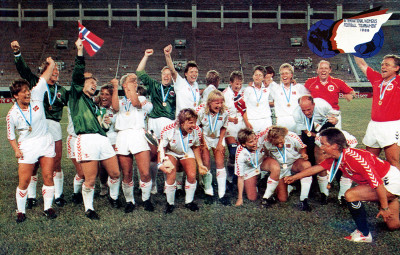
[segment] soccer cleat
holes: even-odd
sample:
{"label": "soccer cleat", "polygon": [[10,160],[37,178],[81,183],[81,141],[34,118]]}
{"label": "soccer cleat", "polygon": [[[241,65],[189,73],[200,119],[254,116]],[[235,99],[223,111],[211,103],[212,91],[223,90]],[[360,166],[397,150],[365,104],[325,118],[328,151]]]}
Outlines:
{"label": "soccer cleat", "polygon": [[82,193],[73,193],[72,198],[72,202],[75,204],[81,204],[83,201]]}
{"label": "soccer cleat", "polygon": [[37,199],[35,198],[28,198],[27,201],[26,205],[27,209],[31,209],[36,206],[37,206]]}
{"label": "soccer cleat", "polygon": [[166,214],[170,214],[174,211],[175,207],[175,206],[168,203],[167,202],[166,207],[164,213]]}
{"label": "soccer cleat", "polygon": [[98,220],[100,219],[99,215],[93,210],[89,209],[85,212],[85,216],[90,219],[93,220]]}
{"label": "soccer cleat", "polygon": [[355,242],[360,242],[371,243],[373,241],[372,238],[371,232],[366,236],[365,236],[357,229],[349,236],[344,237],[344,239]]}
{"label": "soccer cleat", "polygon": [[328,199],[327,195],[326,195],[323,193],[321,193],[320,202],[321,205],[327,205],[328,203]]}
{"label": "soccer cleat", "polygon": [[153,195],[158,193],[157,187],[155,184],[153,187],[152,185],[151,194],[153,194]]}
{"label": "soccer cleat", "polygon": [[268,209],[270,207],[274,204],[276,203],[276,201],[274,197],[271,197],[267,199],[263,198],[261,203],[261,207],[264,208]]}
{"label": "soccer cleat", "polygon": [[64,198],[64,197],[63,193],[59,198],[55,199],[54,201],[57,206],[62,207],[66,204],[66,202]]}
{"label": "soccer cleat", "polygon": [[128,202],[127,204],[126,202],[125,211],[124,209],[125,213],[129,213],[133,212],[133,211],[135,208],[135,204],[131,203],[133,202]]}
{"label": "soccer cleat", "polygon": [[204,203],[208,205],[210,205],[214,203],[214,197],[211,195],[206,194],[205,201]]}
{"label": "soccer cleat", "polygon": [[310,212],[311,210],[311,208],[308,203],[308,199],[304,199],[302,202],[301,200],[299,204],[299,208],[301,211],[305,211]]}
{"label": "soccer cleat", "polygon": [[112,208],[120,208],[121,206],[121,202],[117,199],[119,198],[115,199],[115,200],[110,197],[109,196],[109,201]]}
{"label": "soccer cleat", "polygon": [[347,202],[344,196],[341,196],[339,200],[338,198],[338,202],[339,206],[344,207],[342,208],[347,208]]}
{"label": "soccer cleat", "polygon": [[231,203],[229,197],[225,196],[224,196],[218,200],[220,204],[225,205],[223,206],[227,206],[231,205]]}
{"label": "soccer cleat", "polygon": [[99,195],[100,197],[104,197],[108,195],[108,188],[105,184],[104,186],[101,186]]}
{"label": "soccer cleat", "polygon": [[185,193],[183,189],[177,189],[176,192],[176,196],[175,194],[176,198],[183,197],[185,196]]}
{"label": "soccer cleat", "polygon": [[153,212],[155,208],[150,199],[147,200],[143,202],[144,206],[144,209],[147,211]]}
{"label": "soccer cleat", "polygon": [[186,208],[192,211],[198,211],[199,209],[199,208],[196,203],[192,202],[190,203],[185,204],[185,208]]}
{"label": "soccer cleat", "polygon": [[17,217],[16,221],[17,223],[21,223],[25,221],[26,219],[26,214],[19,212],[17,212]]}
{"label": "soccer cleat", "polygon": [[53,208],[50,208],[48,209],[43,212],[44,217],[45,216],[49,219],[53,219],[57,218],[57,216]]}

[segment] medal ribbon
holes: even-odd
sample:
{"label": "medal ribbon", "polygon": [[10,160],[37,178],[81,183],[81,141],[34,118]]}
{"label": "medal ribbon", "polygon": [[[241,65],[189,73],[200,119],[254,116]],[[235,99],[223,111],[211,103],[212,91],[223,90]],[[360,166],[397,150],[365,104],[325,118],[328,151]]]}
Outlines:
{"label": "medal ribbon", "polygon": [[261,92],[259,97],[258,97],[255,87],[253,82],[253,89],[256,97],[257,103],[258,105],[262,97],[263,92],[262,89],[263,86],[261,86]]}
{"label": "medal ribbon", "polygon": [[219,115],[219,111],[218,113],[213,124],[211,123],[211,119],[210,114],[208,114],[209,128],[211,132],[211,133],[215,133],[214,132],[216,129],[216,127]]}
{"label": "medal ribbon", "polygon": [[166,94],[166,97],[164,93],[164,88],[162,87],[165,87],[161,84],[160,88],[162,96],[162,99],[163,103],[166,102],[167,99],[169,94],[168,94],[171,88],[171,86],[169,86],[169,88]]}
{"label": "medal ribbon", "polygon": [[286,154],[286,148],[284,144],[282,152],[280,150],[276,145],[276,147],[278,151],[282,158],[283,162],[283,164],[286,164],[287,159]]}
{"label": "medal ribbon", "polygon": [[131,102],[129,99],[129,103],[128,105],[128,100],[126,96],[125,97],[126,103],[125,107],[125,111],[128,112],[129,112],[130,106],[131,106]]}
{"label": "medal ribbon", "polygon": [[292,84],[290,84],[289,96],[287,96],[285,87],[282,83],[282,88],[288,104],[290,103],[291,93],[292,88]]}
{"label": "medal ribbon", "polygon": [[[341,163],[343,155],[343,153],[341,153],[339,158],[338,160],[334,160],[331,167],[329,174],[329,179],[328,177],[329,181],[327,182],[331,183],[337,172]],[[336,161],[336,166],[335,164]]]}
{"label": "medal ribbon", "polygon": [[186,147],[185,145],[181,129],[179,128],[181,140],[183,150],[185,154],[187,154],[189,143],[190,133],[188,133],[187,142]]}
{"label": "medal ribbon", "polygon": [[314,112],[313,115],[310,121],[308,119],[304,114],[306,125],[307,131],[311,132],[313,126],[314,118]]}
{"label": "medal ribbon", "polygon": [[186,79],[185,80],[190,89],[191,90],[195,105],[196,103],[197,105],[197,98],[196,94],[193,90],[192,86],[188,83]]}
{"label": "medal ribbon", "polygon": [[54,104],[57,94],[57,85],[54,84],[55,88],[54,96],[51,100],[51,95],[50,91],[49,86],[47,83],[46,81],[46,83],[48,96],[49,105],[52,106]]}
{"label": "medal ribbon", "polygon": [[[384,89],[383,88],[383,85],[384,81],[381,81],[383,82],[379,85],[380,89],[380,97],[379,95],[380,100],[383,100],[385,93],[387,89],[391,83],[396,77],[396,76],[392,78],[387,84]],[[382,92],[382,88],[384,90]]]}
{"label": "medal ribbon", "polygon": [[255,155],[254,163],[252,157],[251,158],[251,153],[248,151],[250,154],[250,162],[253,167],[257,169],[258,169],[258,168],[260,164],[258,164],[258,150],[256,150]]}
{"label": "medal ribbon", "polygon": [[24,119],[28,125],[29,126],[31,127],[32,123],[32,115],[31,104],[29,104],[29,109],[30,121],[29,123],[22,111],[17,102],[16,105]]}

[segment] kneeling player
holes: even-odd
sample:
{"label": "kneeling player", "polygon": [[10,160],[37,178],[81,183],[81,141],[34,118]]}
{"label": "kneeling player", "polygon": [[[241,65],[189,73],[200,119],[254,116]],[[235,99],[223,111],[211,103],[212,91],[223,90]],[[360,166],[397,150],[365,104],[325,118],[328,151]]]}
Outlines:
{"label": "kneeling player", "polygon": [[307,169],[293,176],[285,177],[285,182],[290,184],[294,181],[304,177],[313,175],[319,172],[330,169],[333,171],[341,170],[345,176],[358,183],[358,186],[351,188],[344,194],[351,214],[356,224],[357,228],[350,236],[345,237],[346,240],[357,242],[372,242],[372,237],[367,224],[367,217],[364,205],[361,201],[375,201],[380,203],[380,209],[377,217],[382,216],[389,229],[396,229],[400,228],[399,213],[399,204],[398,197],[400,194],[400,171],[388,162],[380,159],[368,151],[361,149],[349,148],[345,137],[341,131],[335,128],[330,128],[321,132],[321,148],[326,155],[327,159],[317,165]]}

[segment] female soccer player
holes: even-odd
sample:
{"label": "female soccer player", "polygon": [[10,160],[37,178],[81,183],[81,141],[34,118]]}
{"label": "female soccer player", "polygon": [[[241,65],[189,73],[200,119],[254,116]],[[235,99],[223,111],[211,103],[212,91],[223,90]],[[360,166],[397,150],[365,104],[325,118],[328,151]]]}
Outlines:
{"label": "female soccer player", "polygon": [[[50,57],[46,59],[49,65],[45,72],[41,76],[35,87],[30,92],[29,83],[25,80],[16,80],[10,87],[10,91],[16,102],[10,110],[7,116],[7,137],[14,151],[19,164],[18,170],[19,180],[19,184],[16,191],[17,211],[17,223],[25,221],[26,217],[25,207],[27,199],[27,190],[36,162],[40,163],[42,170],[43,182],[44,180],[42,191],[44,202],[44,215],[50,219],[56,218],[57,215],[52,207],[52,203],[54,198],[54,183],[53,179],[55,148],[54,141],[48,130],[43,103],[44,95],[48,88],[47,82],[50,78],[55,67],[55,61]],[[17,130],[18,138],[17,144],[15,130]]]}

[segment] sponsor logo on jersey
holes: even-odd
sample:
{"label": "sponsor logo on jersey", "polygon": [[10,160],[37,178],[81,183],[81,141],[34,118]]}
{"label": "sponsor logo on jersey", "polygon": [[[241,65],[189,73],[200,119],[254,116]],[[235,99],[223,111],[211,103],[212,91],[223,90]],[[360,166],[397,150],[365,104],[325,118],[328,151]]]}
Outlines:
{"label": "sponsor logo on jersey", "polygon": [[39,110],[39,106],[36,105],[33,109],[36,113],[37,110]]}
{"label": "sponsor logo on jersey", "polygon": [[327,91],[333,92],[334,90],[334,86],[333,85],[329,85],[327,89],[329,90]]}

